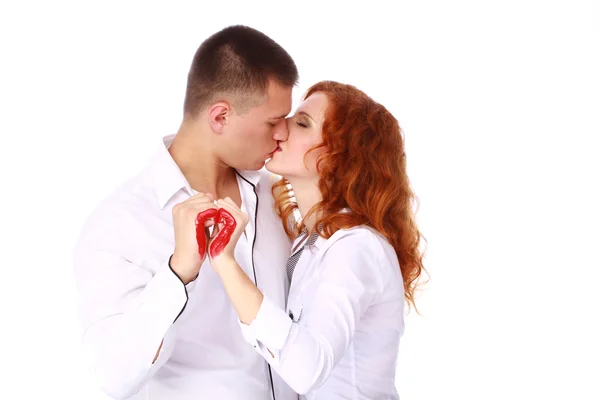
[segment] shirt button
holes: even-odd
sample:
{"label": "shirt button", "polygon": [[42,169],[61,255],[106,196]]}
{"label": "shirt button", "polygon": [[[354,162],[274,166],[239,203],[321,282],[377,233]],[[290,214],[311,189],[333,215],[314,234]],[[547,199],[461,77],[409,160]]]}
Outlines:
{"label": "shirt button", "polygon": [[293,322],[294,318],[293,314],[291,310],[288,310],[288,314],[289,316],[292,320]]}

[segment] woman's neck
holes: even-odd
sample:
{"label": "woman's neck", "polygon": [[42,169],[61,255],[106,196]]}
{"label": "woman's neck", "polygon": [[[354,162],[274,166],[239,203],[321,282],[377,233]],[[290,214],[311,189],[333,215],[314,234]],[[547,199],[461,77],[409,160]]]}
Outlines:
{"label": "woman's neck", "polygon": [[309,232],[313,229],[319,214],[313,214],[307,218],[306,217],[310,209],[322,200],[322,196],[318,186],[318,181],[310,181],[298,179],[296,180],[292,179],[288,179],[294,192],[294,196],[298,205],[298,208],[304,224]]}

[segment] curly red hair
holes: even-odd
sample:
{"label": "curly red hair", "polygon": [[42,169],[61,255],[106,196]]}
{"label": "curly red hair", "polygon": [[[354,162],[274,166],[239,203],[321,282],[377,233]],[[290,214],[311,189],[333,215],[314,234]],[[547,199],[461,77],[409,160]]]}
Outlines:
{"label": "curly red hair", "polygon": [[[385,236],[396,252],[404,282],[405,296],[408,306],[416,306],[414,294],[419,278],[424,270],[420,248],[422,236],[415,222],[413,207],[418,201],[410,186],[406,170],[406,157],[401,129],[398,122],[389,111],[354,86],[331,81],[323,81],[312,86],[305,95],[305,99],[316,92],[323,92],[329,100],[322,129],[323,142],[314,148],[325,148],[325,153],[319,156],[317,163],[320,177],[319,186],[323,199],[308,212],[318,216],[315,224],[321,236],[328,238],[338,230],[361,225],[370,226]],[[275,208],[281,218],[287,235],[291,238],[297,237],[305,228],[302,222],[295,219],[294,214],[297,208],[289,182],[284,178],[275,183],[272,188],[275,199]],[[352,209],[351,213],[339,212],[345,208]]]}

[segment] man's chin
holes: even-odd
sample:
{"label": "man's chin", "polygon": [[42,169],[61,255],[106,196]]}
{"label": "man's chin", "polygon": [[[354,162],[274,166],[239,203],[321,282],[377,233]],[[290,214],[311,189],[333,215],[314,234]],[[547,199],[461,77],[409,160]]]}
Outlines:
{"label": "man's chin", "polygon": [[265,161],[260,161],[252,165],[247,167],[249,168],[245,168],[245,170],[252,171],[258,171],[264,168],[265,166]]}
{"label": "man's chin", "polygon": [[261,160],[254,163],[239,163],[236,165],[231,165],[231,167],[237,170],[244,171],[256,171],[260,170],[264,167],[265,163],[266,162]]}
{"label": "man's chin", "polygon": [[262,161],[258,163],[257,164],[258,168],[257,166],[256,170],[260,170],[264,168],[265,168],[266,164],[266,163],[269,160],[265,161]]}

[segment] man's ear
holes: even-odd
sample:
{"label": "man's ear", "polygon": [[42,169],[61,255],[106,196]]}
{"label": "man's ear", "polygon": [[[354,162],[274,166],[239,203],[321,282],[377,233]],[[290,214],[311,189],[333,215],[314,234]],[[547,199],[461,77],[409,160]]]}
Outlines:
{"label": "man's ear", "polygon": [[228,117],[230,117],[232,113],[232,107],[226,102],[222,101],[213,104],[210,108],[208,113],[209,123],[211,127],[214,131],[218,133],[222,133],[224,127],[227,123]]}

